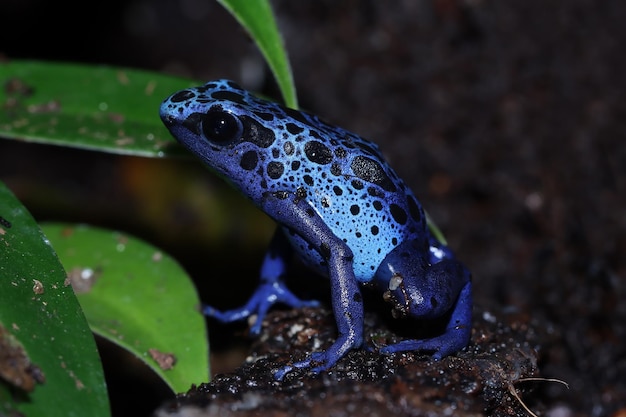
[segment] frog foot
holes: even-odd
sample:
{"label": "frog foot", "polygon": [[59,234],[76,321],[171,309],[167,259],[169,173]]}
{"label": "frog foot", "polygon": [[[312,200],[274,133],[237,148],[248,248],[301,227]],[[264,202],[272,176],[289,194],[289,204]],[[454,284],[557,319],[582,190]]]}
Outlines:
{"label": "frog foot", "polygon": [[260,285],[244,306],[235,309],[224,311],[220,311],[210,306],[203,306],[203,314],[224,323],[228,323],[243,320],[253,315],[257,315],[254,322],[250,328],[250,333],[255,336],[260,334],[262,323],[272,305],[276,303],[281,303],[289,306],[293,308],[316,307],[320,306],[319,302],[314,300],[306,301],[301,300],[296,296],[283,284],[279,282],[273,282]]}
{"label": "frog foot", "polygon": [[408,351],[429,351],[433,352],[432,357],[435,360],[439,360],[458,351],[467,346],[468,340],[468,332],[461,331],[446,333],[437,337],[421,340],[406,340],[393,344],[382,347],[379,352],[386,354]]}
{"label": "frog foot", "polygon": [[362,326],[357,326],[352,330],[344,332],[340,331],[340,335],[336,341],[325,351],[319,351],[310,353],[304,360],[283,367],[274,372],[274,378],[281,381],[285,375],[295,369],[310,368],[311,373],[316,374],[329,369],[335,365],[339,359],[346,355],[349,350],[360,347],[363,343],[362,330]]}

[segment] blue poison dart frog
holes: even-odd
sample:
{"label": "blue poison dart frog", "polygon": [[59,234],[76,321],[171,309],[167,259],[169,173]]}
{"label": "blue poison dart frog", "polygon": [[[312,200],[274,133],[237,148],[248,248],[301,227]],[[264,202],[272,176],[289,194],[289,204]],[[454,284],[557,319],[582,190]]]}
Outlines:
{"label": "blue poison dart frog", "polygon": [[299,300],[283,283],[288,260],[294,251],[305,263],[329,279],[333,309],[339,335],[329,349],[311,353],[305,359],[277,370],[275,376],[278,380],[295,368],[307,368],[316,373],[330,368],[350,350],[362,346],[364,308],[360,285],[379,289],[384,300],[392,305],[394,317],[408,317],[423,320],[443,318],[447,324],[441,335],[425,340],[406,340],[380,348],[383,353],[407,351],[429,351],[435,360],[456,352],[468,344],[471,330],[472,292],[471,274],[446,246],[438,242],[428,229],[424,211],[412,192],[385,161],[377,145],[341,128],[328,124],[312,114],[287,108],[279,104],[258,98],[231,81],[218,80],[174,93],[161,104],[160,117],[173,136],[197,157],[229,182],[275,221],[279,226],[261,266],[260,284],[245,306],[224,312],[206,306],[203,310],[205,314],[222,322],[233,322],[256,314],[256,320],[249,331],[259,335],[264,317],[273,303],[283,303],[292,307],[317,306],[319,302]]}

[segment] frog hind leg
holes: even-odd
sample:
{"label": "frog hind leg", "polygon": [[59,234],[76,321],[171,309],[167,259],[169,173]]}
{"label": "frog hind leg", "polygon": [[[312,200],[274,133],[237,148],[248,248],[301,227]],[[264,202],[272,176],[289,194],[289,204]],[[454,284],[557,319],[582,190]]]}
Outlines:
{"label": "frog hind leg", "polygon": [[316,307],[320,303],[316,301],[302,301],[288,289],[284,282],[284,278],[288,263],[292,254],[292,247],[278,227],[266,253],[261,268],[259,285],[246,304],[238,308],[226,311],[220,311],[210,306],[203,306],[203,314],[224,323],[228,323],[245,319],[256,314],[256,318],[250,329],[250,333],[257,336],[260,332],[262,323],[267,313],[274,303],[282,303],[293,308]]}
{"label": "frog hind leg", "polygon": [[393,353],[405,351],[430,351],[434,352],[432,356],[435,360],[439,360],[460,350],[468,345],[471,333],[472,311],[472,282],[468,272],[463,268],[468,280],[461,289],[456,302],[453,308],[445,330],[442,335],[432,338],[420,340],[406,340],[381,348],[381,353]]}

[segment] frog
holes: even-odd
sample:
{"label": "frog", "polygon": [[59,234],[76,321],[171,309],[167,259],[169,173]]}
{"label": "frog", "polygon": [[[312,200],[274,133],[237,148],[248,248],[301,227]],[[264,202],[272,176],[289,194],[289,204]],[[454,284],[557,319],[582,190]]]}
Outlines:
{"label": "frog", "polygon": [[424,209],[411,190],[390,166],[375,143],[347,130],[324,121],[319,116],[258,97],[230,80],[219,79],[173,93],[160,105],[160,118],[173,137],[211,170],[233,186],[278,224],[261,264],[259,285],[245,305],[225,312],[205,305],[203,314],[224,323],[250,319],[250,335],[259,335],[263,321],[271,307],[278,302],[292,308],[316,307],[321,304],[315,300],[302,300],[287,287],[285,281],[290,260],[294,254],[319,275],[327,278],[330,285],[330,298],[337,329],[337,337],[327,349],[311,352],[301,360],[293,360],[274,371],[274,377],[280,380],[296,369],[303,369],[315,374],[329,370],[352,349],[364,348],[364,300],[362,289],[369,289],[391,305],[393,318],[440,322],[442,330],[432,337],[401,340],[378,348],[383,355],[409,351],[426,352],[436,361],[453,354],[468,346],[471,334],[472,306],[472,275],[466,266],[458,260],[447,245],[439,241],[428,226]]}

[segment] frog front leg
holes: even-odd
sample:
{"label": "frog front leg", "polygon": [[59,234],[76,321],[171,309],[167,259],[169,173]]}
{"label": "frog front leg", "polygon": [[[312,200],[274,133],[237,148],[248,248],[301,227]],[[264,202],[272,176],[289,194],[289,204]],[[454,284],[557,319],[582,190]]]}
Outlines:
{"label": "frog front leg", "polygon": [[262,323],[268,311],[274,303],[280,303],[285,304],[293,308],[314,307],[320,304],[316,301],[302,301],[285,286],[284,278],[288,263],[292,254],[292,247],[278,227],[266,253],[260,270],[260,284],[244,306],[234,309],[222,312],[210,306],[206,306],[202,309],[204,314],[221,322],[226,323],[242,320],[256,314],[255,321],[250,328],[250,333],[257,336],[260,332]]}
{"label": "frog front leg", "polygon": [[312,372],[316,373],[330,368],[351,349],[361,346],[363,339],[363,300],[353,268],[353,253],[343,240],[337,237],[307,202],[291,193],[281,192],[264,194],[263,208],[265,212],[272,213],[272,217],[280,224],[292,232],[297,234],[318,251],[327,264],[331,290],[331,295],[333,310],[337,325],[338,337],[328,350],[311,353],[308,357],[303,360],[284,367],[275,372],[275,377],[280,380],[289,372],[295,368],[311,368]]}

